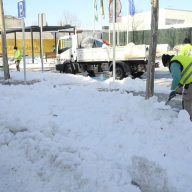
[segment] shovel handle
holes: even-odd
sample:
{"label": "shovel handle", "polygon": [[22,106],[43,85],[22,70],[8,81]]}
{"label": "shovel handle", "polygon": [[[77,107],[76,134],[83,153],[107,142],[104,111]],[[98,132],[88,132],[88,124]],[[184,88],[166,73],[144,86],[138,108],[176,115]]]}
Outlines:
{"label": "shovel handle", "polygon": [[[174,96],[173,96],[169,97],[169,98],[165,104],[166,106],[169,102]],[[183,86],[183,85],[180,84],[176,87],[175,92],[179,89],[179,88]]]}

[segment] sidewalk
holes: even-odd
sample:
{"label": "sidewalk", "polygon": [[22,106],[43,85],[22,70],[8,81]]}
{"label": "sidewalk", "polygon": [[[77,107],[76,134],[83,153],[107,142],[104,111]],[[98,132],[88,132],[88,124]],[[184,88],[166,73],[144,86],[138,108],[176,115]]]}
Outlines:
{"label": "sidewalk", "polygon": [[[4,80],[4,77],[0,77],[0,84],[5,85],[25,85],[25,84],[24,80],[14,80],[12,79]],[[40,82],[41,81],[35,80],[29,80],[31,81],[26,81],[26,84],[29,85]]]}
{"label": "sidewalk", "polygon": [[[2,76],[0,76],[0,84],[5,85],[20,85],[18,84],[25,85],[24,80],[15,80],[11,78],[7,80],[4,80],[4,75]],[[34,63],[36,64],[26,64],[26,71],[42,71],[42,67],[41,64]],[[47,72],[47,71],[51,71],[55,70],[55,65],[57,64],[49,64],[47,63],[43,65],[43,70]],[[16,69],[16,65],[14,64],[10,64],[9,67],[10,72],[18,71]],[[36,80],[30,80],[26,82],[27,85],[31,85],[32,84],[40,82]],[[20,63],[20,67],[21,71],[24,71],[23,67],[23,63]],[[1,71],[3,72],[3,67],[1,67],[0,70]]]}

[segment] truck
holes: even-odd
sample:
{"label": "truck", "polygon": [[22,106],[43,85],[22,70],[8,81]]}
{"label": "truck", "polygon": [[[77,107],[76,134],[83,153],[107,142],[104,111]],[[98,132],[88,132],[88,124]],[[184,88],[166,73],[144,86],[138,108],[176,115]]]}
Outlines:
{"label": "truck", "polygon": [[[90,76],[96,76],[101,74],[105,74],[111,76],[113,75],[113,47],[109,45],[107,41],[95,35],[82,35],[82,32],[76,32],[76,33],[72,35],[63,36],[58,39],[56,50],[56,55],[57,61],[56,70],[64,73],[77,74],[87,73]],[[130,43],[125,46],[115,46],[115,69],[116,73],[115,78],[120,80],[130,75],[134,77],[141,77],[147,69],[147,61],[148,63],[146,45],[135,45],[132,43]]]}

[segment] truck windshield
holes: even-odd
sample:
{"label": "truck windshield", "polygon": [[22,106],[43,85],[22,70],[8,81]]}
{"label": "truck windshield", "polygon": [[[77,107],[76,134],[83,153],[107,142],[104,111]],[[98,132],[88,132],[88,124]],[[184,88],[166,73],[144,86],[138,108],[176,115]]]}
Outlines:
{"label": "truck windshield", "polygon": [[63,52],[64,52],[72,47],[72,38],[68,38],[70,39],[63,39],[59,40],[58,52],[59,54]]}

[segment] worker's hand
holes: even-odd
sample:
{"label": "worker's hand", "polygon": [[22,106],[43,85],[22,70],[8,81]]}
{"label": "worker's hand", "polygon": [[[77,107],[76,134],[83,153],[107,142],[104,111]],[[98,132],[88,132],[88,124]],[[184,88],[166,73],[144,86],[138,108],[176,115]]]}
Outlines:
{"label": "worker's hand", "polygon": [[176,96],[176,92],[174,91],[172,91],[169,95],[169,97],[173,98],[174,97]]}

